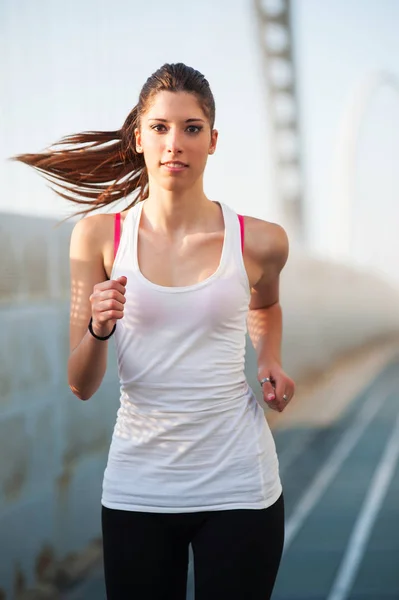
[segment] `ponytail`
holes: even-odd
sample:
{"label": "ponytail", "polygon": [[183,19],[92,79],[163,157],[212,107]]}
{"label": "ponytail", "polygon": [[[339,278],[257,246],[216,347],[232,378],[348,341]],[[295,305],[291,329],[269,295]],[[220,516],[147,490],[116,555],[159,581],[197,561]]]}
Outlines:
{"label": "ponytail", "polygon": [[129,114],[121,129],[116,131],[89,131],[70,135],[65,137],[42,153],[15,155],[12,159],[33,167],[51,183],[51,188],[60,196],[79,205],[88,206],[75,214],[85,214],[108,205],[136,191],[134,198],[128,208],[148,197],[148,176],[143,154],[136,152],[134,131],[138,124],[138,110],[136,106]]}

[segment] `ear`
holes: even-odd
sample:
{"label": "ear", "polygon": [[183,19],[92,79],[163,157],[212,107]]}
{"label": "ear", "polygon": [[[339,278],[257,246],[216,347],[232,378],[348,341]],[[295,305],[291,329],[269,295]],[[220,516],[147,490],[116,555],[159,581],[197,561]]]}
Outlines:
{"label": "ear", "polygon": [[210,146],[208,152],[210,155],[214,153],[215,152],[218,138],[218,131],[215,129],[213,129],[211,133],[211,141]]}
{"label": "ear", "polygon": [[136,152],[140,153],[144,152],[143,151],[141,144],[141,136],[140,131],[137,127],[134,131],[135,139]]}

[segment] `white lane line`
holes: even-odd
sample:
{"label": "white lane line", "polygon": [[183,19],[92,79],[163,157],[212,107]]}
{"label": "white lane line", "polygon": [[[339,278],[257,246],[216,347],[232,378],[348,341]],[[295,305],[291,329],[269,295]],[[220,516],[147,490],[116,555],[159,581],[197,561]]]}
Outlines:
{"label": "white lane line", "polygon": [[284,554],[288,550],[293,540],[308,516],[337,473],[367,427],[391,393],[397,388],[396,381],[395,384],[389,386],[387,393],[371,391],[369,398],[363,405],[356,419],[351,427],[344,433],[331,454],[329,458],[319,470],[311,485],[303,495],[296,506],[291,516],[287,521],[285,531],[285,537]]}
{"label": "white lane line", "polygon": [[366,497],[354,527],[345,553],[331,591],[327,600],[344,600],[348,598],[350,592],[368,541],[370,534],[388,490],[399,456],[399,415],[394,428],[385,448],[383,456],[375,472]]}

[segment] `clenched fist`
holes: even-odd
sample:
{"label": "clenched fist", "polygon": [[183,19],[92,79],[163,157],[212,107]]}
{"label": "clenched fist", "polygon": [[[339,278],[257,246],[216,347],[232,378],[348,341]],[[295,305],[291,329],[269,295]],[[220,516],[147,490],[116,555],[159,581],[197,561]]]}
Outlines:
{"label": "clenched fist", "polygon": [[264,400],[269,407],[279,412],[283,411],[294,395],[295,389],[295,383],[282,369],[280,365],[276,364],[265,367],[258,373],[262,388]]}
{"label": "clenched fist", "polygon": [[125,276],[121,276],[115,280],[109,280],[95,285],[93,291],[89,298],[92,306],[92,327],[95,334],[101,337],[104,337],[110,334],[117,320],[121,319],[124,314],[124,305],[126,301],[125,295],[127,279]]}

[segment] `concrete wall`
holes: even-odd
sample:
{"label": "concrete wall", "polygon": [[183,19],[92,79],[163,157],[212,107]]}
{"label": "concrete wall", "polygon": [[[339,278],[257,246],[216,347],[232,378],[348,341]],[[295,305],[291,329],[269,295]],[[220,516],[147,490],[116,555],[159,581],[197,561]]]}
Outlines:
{"label": "concrete wall", "polygon": [[[68,299],[69,295],[68,250],[71,223],[54,229],[54,221],[2,214],[0,218],[0,330],[1,334],[0,353],[0,600],[16,598],[19,592],[44,576],[50,565],[83,548],[99,535],[101,481],[118,403],[115,357],[111,349],[109,368],[101,390],[88,402],[81,402],[70,393],[66,379],[66,367],[68,352]],[[322,368],[339,353],[399,329],[397,296],[385,286],[369,277],[341,267],[333,267],[298,255],[292,257],[284,273],[282,284],[282,301],[285,318],[284,357],[286,370],[295,378],[299,379],[315,368]],[[247,362],[247,373],[251,382],[256,383],[256,370],[252,352],[249,348]]]}
{"label": "concrete wall", "polygon": [[67,385],[66,370],[68,352],[69,286],[68,248],[71,224],[54,229],[51,221],[0,214],[0,239],[2,259],[0,265],[0,588],[7,599],[15,597],[12,592],[32,584],[51,562],[85,546],[99,533],[99,503],[101,480],[118,401],[118,386],[115,376],[108,376],[115,368],[114,355],[110,353],[110,367],[101,390],[91,402],[83,403],[73,396]]}

